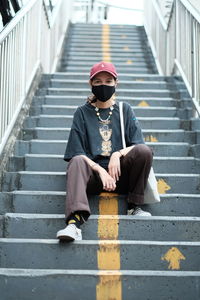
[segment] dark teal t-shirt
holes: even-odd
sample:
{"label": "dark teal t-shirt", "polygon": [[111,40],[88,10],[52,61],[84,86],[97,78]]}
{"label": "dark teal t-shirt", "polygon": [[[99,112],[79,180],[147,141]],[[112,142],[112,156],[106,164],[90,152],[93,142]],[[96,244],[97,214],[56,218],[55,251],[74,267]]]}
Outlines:
{"label": "dark teal t-shirt", "polygon": [[[110,155],[114,152],[123,148],[122,143],[120,124],[119,107],[117,102],[113,107],[112,114],[110,119],[106,123],[99,120],[96,114],[95,107],[89,103],[85,103],[83,106],[78,107],[74,115],[73,122],[70,133],[64,157],[64,161],[69,161],[73,157],[77,155],[85,155],[105,168],[107,168]],[[144,141],[139,123],[131,107],[128,103],[124,102],[123,107],[125,130],[126,147],[136,144],[143,144]],[[106,120],[109,116],[110,108],[99,109],[100,116],[102,120]]]}

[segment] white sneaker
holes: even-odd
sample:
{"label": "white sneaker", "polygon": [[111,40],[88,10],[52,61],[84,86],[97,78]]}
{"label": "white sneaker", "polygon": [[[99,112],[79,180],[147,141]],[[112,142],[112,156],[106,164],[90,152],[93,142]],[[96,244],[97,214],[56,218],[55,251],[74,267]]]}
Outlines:
{"label": "white sneaker", "polygon": [[141,208],[137,207],[135,209],[131,209],[127,211],[128,216],[129,215],[140,216],[144,216],[146,217],[151,216],[151,213],[146,211],[143,211]]}
{"label": "white sneaker", "polygon": [[77,228],[74,224],[70,224],[66,226],[67,227],[63,229],[58,231],[57,233],[57,237],[58,239],[67,241],[82,240],[82,236],[81,229]]}

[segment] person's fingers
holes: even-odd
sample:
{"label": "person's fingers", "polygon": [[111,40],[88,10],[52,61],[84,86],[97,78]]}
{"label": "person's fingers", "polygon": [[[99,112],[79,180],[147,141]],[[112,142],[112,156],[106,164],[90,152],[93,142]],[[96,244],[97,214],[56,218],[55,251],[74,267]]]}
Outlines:
{"label": "person's fingers", "polygon": [[120,178],[121,174],[121,168],[119,163],[118,170],[118,175]]}
{"label": "person's fingers", "polygon": [[109,173],[112,178],[116,181],[119,179],[118,173],[118,169],[115,165],[114,167],[110,168]]}

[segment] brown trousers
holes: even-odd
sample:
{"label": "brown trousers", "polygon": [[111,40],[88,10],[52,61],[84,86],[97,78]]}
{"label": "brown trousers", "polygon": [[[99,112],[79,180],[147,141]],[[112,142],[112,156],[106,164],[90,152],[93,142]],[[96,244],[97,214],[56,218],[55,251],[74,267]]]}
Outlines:
{"label": "brown trousers", "polygon": [[[70,218],[71,214],[77,211],[83,211],[86,218],[90,216],[90,209],[87,194],[100,194],[103,190],[103,186],[100,178],[97,172],[93,171],[91,167],[87,163],[81,156],[75,156],[70,161],[67,168],[66,205],[66,221]],[[120,158],[121,175],[114,192],[121,194],[127,194],[128,198],[127,199],[128,203],[132,203],[140,205],[144,204],[144,193],[153,159],[152,150],[144,144],[138,144],[125,156]]]}

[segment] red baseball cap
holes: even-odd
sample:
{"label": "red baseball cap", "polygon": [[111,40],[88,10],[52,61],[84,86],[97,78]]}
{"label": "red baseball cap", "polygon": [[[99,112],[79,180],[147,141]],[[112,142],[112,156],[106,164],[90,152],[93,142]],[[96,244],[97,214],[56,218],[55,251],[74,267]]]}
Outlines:
{"label": "red baseball cap", "polygon": [[117,78],[118,75],[117,74],[115,66],[112,63],[108,62],[102,62],[104,61],[100,62],[92,66],[94,67],[91,68],[90,75],[90,79],[91,79],[96,75],[101,72],[107,72],[111,74],[114,78]]}

